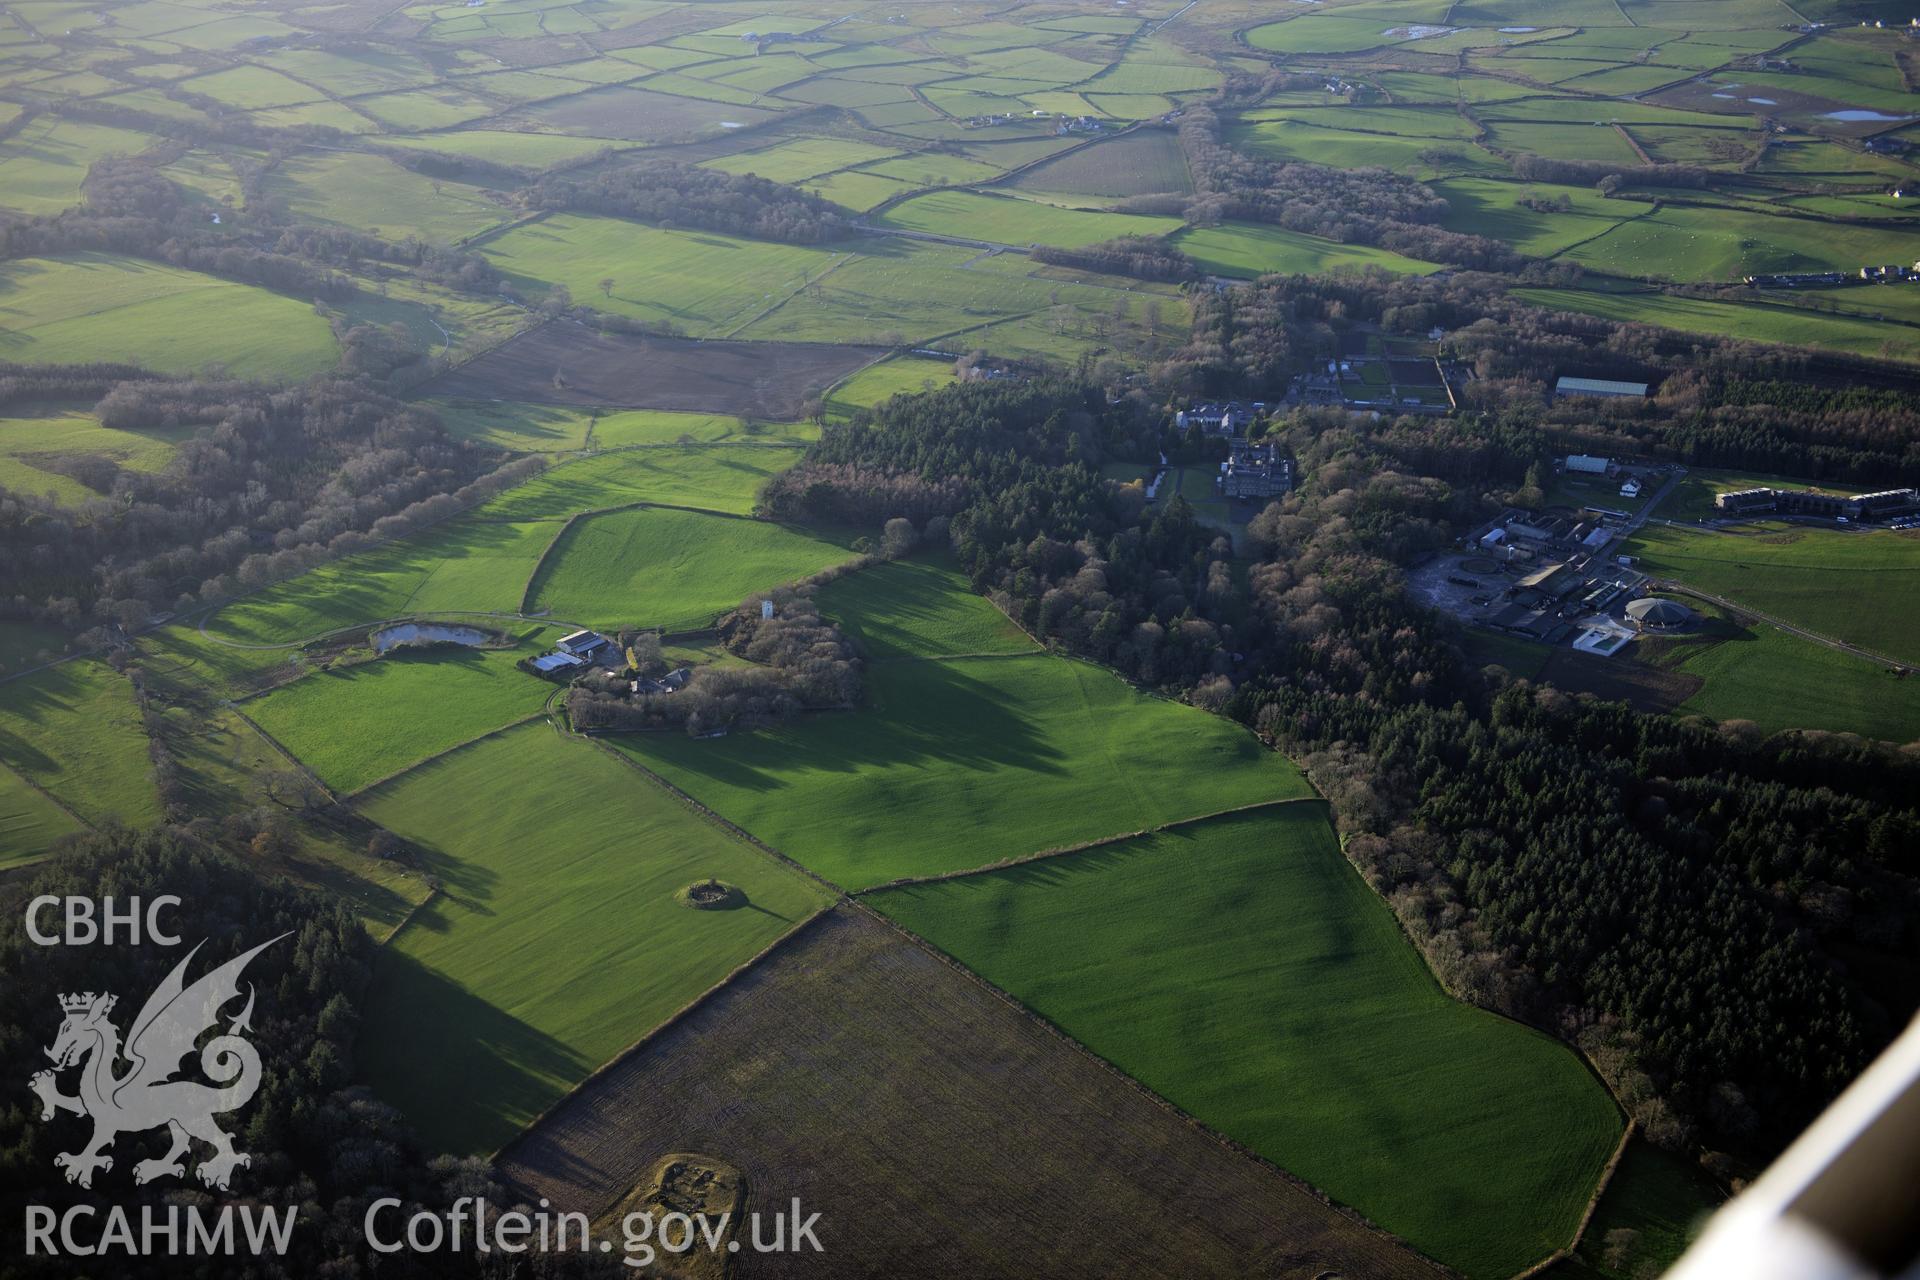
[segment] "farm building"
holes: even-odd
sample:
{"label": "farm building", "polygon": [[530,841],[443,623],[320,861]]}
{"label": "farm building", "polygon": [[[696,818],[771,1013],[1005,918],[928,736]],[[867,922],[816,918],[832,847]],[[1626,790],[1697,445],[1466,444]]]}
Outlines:
{"label": "farm building", "polygon": [[1487,626],[1553,645],[1565,638],[1572,628],[1549,611],[1515,603],[1482,620]]}
{"label": "farm building", "polygon": [[531,664],[535,671],[543,675],[562,674],[583,669],[588,665],[583,659],[570,653],[550,652],[531,659]]}
{"label": "farm building", "polygon": [[612,643],[607,638],[589,630],[582,630],[565,636],[557,642],[556,649],[563,653],[577,658],[585,662],[590,662]]}
{"label": "farm building", "polygon": [[1694,611],[1673,600],[1650,597],[1634,601],[1626,606],[1627,619],[1638,629],[1644,631],[1668,631],[1685,627],[1694,620]]}
{"label": "farm building", "polygon": [[1644,398],[1648,393],[1648,384],[1643,382],[1632,382],[1561,376],[1556,383],[1555,394],[1563,396],[1571,395],[1610,398]]}
{"label": "farm building", "polygon": [[[1585,455],[1569,455],[1565,461],[1565,471],[1572,473],[1605,475],[1612,464],[1608,458]],[[1568,380],[1562,379],[1563,384]]]}
{"label": "farm building", "polygon": [[1539,520],[1515,517],[1508,520],[1504,527],[1509,538],[1516,538],[1539,542],[1553,541],[1566,531],[1565,522],[1552,519]]}
{"label": "farm building", "polygon": [[1581,583],[1581,575],[1563,563],[1553,563],[1542,567],[1521,578],[1517,584],[1518,589],[1536,591],[1546,596],[1557,598],[1565,596]]}

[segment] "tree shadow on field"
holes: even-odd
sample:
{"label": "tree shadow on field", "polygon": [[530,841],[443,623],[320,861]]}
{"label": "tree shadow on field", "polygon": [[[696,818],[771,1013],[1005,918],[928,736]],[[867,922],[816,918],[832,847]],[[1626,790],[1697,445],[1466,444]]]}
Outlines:
{"label": "tree shadow on field", "polygon": [[[842,775],[884,770],[901,777],[957,771],[1003,771],[1065,776],[1068,772],[1063,752],[1051,740],[1042,719],[1020,701],[1020,694],[993,679],[1026,661],[1060,663],[1059,678],[1070,686],[1074,675],[1056,656],[1017,657],[899,663],[869,668],[869,703],[856,712],[822,712],[784,728],[752,733],[736,732],[712,742],[661,737],[662,748],[635,751],[643,760],[664,758],[689,774],[741,790],[770,792],[796,785],[795,770]],[[1049,709],[1061,711],[1072,702],[1064,699]]]}
{"label": "tree shadow on field", "polygon": [[520,1020],[403,951],[388,946],[379,953],[355,1050],[357,1079],[372,1086],[379,1098],[402,1109],[429,1147],[461,1154],[496,1149],[596,1064],[562,1042]]}
{"label": "tree shadow on field", "polygon": [[435,901],[415,913],[407,929],[445,934],[453,926],[438,906],[442,902],[474,916],[489,917],[497,914],[491,904],[500,875],[489,867],[460,858],[424,841],[408,839],[414,865],[423,873],[438,881],[441,890]]}

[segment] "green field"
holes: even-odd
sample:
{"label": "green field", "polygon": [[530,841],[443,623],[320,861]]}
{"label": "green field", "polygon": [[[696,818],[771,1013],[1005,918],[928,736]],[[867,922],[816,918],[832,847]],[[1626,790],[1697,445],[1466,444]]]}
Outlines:
{"label": "green field", "polygon": [[1042,244],[1068,248],[1084,246],[1125,235],[1161,236],[1180,228],[1180,219],[1067,209],[1032,201],[961,191],[944,191],[916,197],[888,210],[879,221],[888,226],[967,239],[1014,245]]}
{"label": "green field", "polygon": [[674,630],[701,628],[752,593],[810,574],[852,557],[845,543],[812,532],[773,523],[664,508],[641,508],[583,517],[562,535],[536,575],[530,595],[533,610],[588,625],[604,627],[636,625]]}
{"label": "green field", "polygon": [[[831,249],[777,244],[703,232],[672,231],[620,219],[558,214],[511,230],[485,243],[482,251],[507,277],[512,287],[538,300],[556,284],[565,285],[577,301],[601,310],[658,324],[669,323],[694,336],[720,336],[745,323],[832,266],[842,256]],[[600,288],[602,278],[615,281],[610,292]]]}
{"label": "green field", "polygon": [[182,81],[179,88],[243,109],[285,106],[321,100],[326,96],[323,92],[270,69],[257,66],[241,66]]}
{"label": "green field", "polygon": [[[444,757],[367,797],[366,815],[419,846],[446,890],[385,949],[368,1002],[358,1058],[360,1071],[382,1097],[400,1106],[427,1142],[457,1152],[483,1152],[499,1146],[574,1084],[830,900],[826,892],[703,820],[676,799],[592,745],[531,724]],[[675,900],[681,887],[712,876],[743,889],[747,905],[734,910],[695,910]]]}
{"label": "green field", "polygon": [[1191,228],[1176,235],[1172,243],[1210,274],[1250,278],[1272,273],[1318,275],[1373,267],[1399,274],[1425,274],[1438,269],[1436,264],[1418,261],[1387,250],[1359,244],[1347,244],[1263,224],[1230,223],[1219,226]]}
{"label": "green field", "polygon": [[193,623],[173,625],[141,635],[136,644],[146,670],[163,682],[200,690],[212,690],[225,697],[238,697],[296,677],[308,670],[306,655],[297,647],[239,647],[204,636]]}
{"label": "green field", "polygon": [[219,365],[234,375],[273,380],[292,380],[325,370],[337,362],[338,350],[329,326],[306,302],[211,276],[122,256],[88,252],[0,262],[0,359],[22,363],[80,363],[106,361],[141,364],[163,372],[188,373]]}
{"label": "green field", "polygon": [[30,215],[54,214],[81,201],[81,188],[91,164],[110,155],[137,155],[151,148],[157,139],[142,133],[42,115],[22,126],[18,133],[0,143],[0,206]]}
{"label": "green field", "polygon": [[1256,49],[1280,53],[1329,53],[1367,50],[1396,42],[1385,34],[1392,24],[1382,18],[1343,17],[1338,15],[1322,16],[1308,14],[1284,21],[1256,27],[1246,33],[1247,42]]}
{"label": "green field", "polygon": [[[596,449],[621,449],[639,445],[663,445],[673,443],[806,444],[819,436],[818,426],[810,422],[766,422],[706,413],[636,409],[605,411],[595,420],[590,442]],[[798,456],[764,449],[759,453],[711,449],[687,453],[670,464],[677,490],[702,499],[702,505],[726,504],[719,509],[733,509],[748,485],[758,487],[748,474],[773,474]]]}
{"label": "green field", "polygon": [[469,157],[486,162],[539,170],[594,154],[609,145],[605,140],[588,137],[571,137],[561,134],[476,130],[461,130],[418,136],[389,136],[382,139],[384,145]]}
{"label": "green field", "polygon": [[77,504],[105,496],[57,469],[60,464],[86,458],[108,459],[125,470],[148,473],[164,469],[174,456],[176,444],[191,434],[191,428],[158,428],[144,432],[105,428],[93,417],[78,413],[48,413],[17,417],[0,417],[0,487],[39,496],[50,492],[63,503]]}
{"label": "green field", "polygon": [[1852,271],[1864,263],[1904,262],[1912,245],[1912,234],[1903,228],[1872,227],[1752,213],[1728,209],[1672,206],[1622,222],[1612,230],[1566,251],[1560,256],[1595,270],[1633,277],[1656,277],[1680,281],[1737,281],[1748,273]]}
{"label": "green field", "polygon": [[926,186],[986,181],[1002,171],[999,167],[979,160],[935,152],[920,152],[862,166],[861,172],[883,176],[908,183]]}
{"label": "green field", "polygon": [[82,831],[81,824],[20,775],[0,763],[0,867],[32,860],[48,852],[60,838]]}
{"label": "green field", "polygon": [[548,628],[533,628],[533,639],[513,649],[402,651],[380,659],[313,673],[243,704],[243,711],[340,794],[354,792],[466,741],[537,713],[555,686],[516,669],[515,662],[541,651],[563,632]]}
{"label": "green field", "polygon": [[135,827],[153,824],[163,816],[148,760],[148,741],[129,680],[102,663],[84,659],[71,661],[0,685],[0,762],[37,784],[91,824],[116,817]]}
{"label": "green field", "polygon": [[911,395],[951,383],[955,377],[953,365],[945,361],[909,356],[902,356],[882,361],[854,374],[831,389],[826,401],[829,413],[838,418],[848,417],[856,408],[870,408],[895,395]]}
{"label": "green field", "polygon": [[1608,293],[1589,289],[1526,288],[1513,290],[1515,296],[1544,307],[1601,316],[1605,318],[1733,338],[1824,348],[1859,354],[1911,359],[1920,354],[1920,333],[1909,325],[1880,323],[1848,315],[1833,315],[1770,302],[1727,302],[1654,293]]}
{"label": "green field", "polygon": [[874,664],[869,670],[869,706],[859,712],[819,715],[775,730],[697,741],[678,735],[634,735],[617,745],[750,832],[839,884],[860,889],[900,877],[945,873],[1260,801],[1308,794],[1300,772],[1239,727],[1197,710],[1137,693],[1111,673],[1076,660],[1035,655]]}
{"label": "green field", "polygon": [[[525,588],[568,514],[645,500],[745,512],[766,480],[797,458],[797,449],[752,445],[636,447],[554,467],[463,516],[429,531],[321,567],[217,610],[204,623],[210,640],[235,645],[293,645],[342,629],[418,614],[518,611]],[[795,575],[790,573],[753,583],[717,607],[731,606],[748,591]],[[656,600],[672,596],[672,586],[655,578]],[[279,662],[290,656],[283,651],[261,661]],[[835,551],[823,563],[845,556],[834,543]],[[655,522],[650,529],[666,529],[672,522]],[[818,541],[796,534],[800,543]],[[642,575],[644,563],[629,568]]]}
{"label": "green field", "polygon": [[[799,448],[741,444],[676,446],[624,449],[557,466],[481,506],[476,513],[491,519],[551,518],[637,501],[646,501],[743,514],[751,511],[765,482],[800,459]],[[661,416],[638,410],[631,418],[619,415],[638,434],[660,424]]]}
{"label": "green field", "polygon": [[843,171],[804,183],[805,190],[856,212],[865,212],[894,197],[914,189],[911,183],[874,173]]}
{"label": "green field", "polygon": [[1383,904],[1342,857],[1322,803],[1302,803],[1202,823],[1030,866],[881,893],[870,901],[1191,1114],[1471,1277],[1506,1277],[1566,1244],[1622,1129],[1616,1107],[1572,1051],[1535,1032],[1446,996]]}
{"label": "green field", "polygon": [[871,658],[932,657],[1033,652],[1038,646],[989,601],[973,594],[947,554],[936,552],[935,557],[890,562],[839,578],[822,589],[817,597],[821,609],[861,644]]}
{"label": "green field", "polygon": [[[1644,211],[1644,205],[1606,198],[1591,189],[1547,184],[1527,184],[1493,179],[1461,177],[1434,184],[1434,190],[1448,200],[1451,209],[1445,224],[1449,230],[1501,239],[1523,254],[1547,257],[1604,233],[1623,219]],[[1566,200],[1568,208],[1546,212],[1521,204],[1522,199],[1551,203]]]}
{"label": "green field", "polygon": [[454,437],[507,451],[533,453],[564,452],[584,449],[596,411],[587,408],[521,402],[448,398],[425,401]]}
{"label": "green field", "polygon": [[1287,119],[1239,125],[1228,132],[1231,145],[1265,157],[1342,167],[1377,166],[1412,176],[1461,171],[1494,171],[1498,166],[1492,158],[1461,141],[1423,137],[1404,137],[1323,127]]}
{"label": "green field", "polygon": [[1897,659],[1920,662],[1920,536],[1883,531],[1854,533],[1814,528],[1790,528],[1746,533],[1698,531],[1684,527],[1648,525],[1624,546],[1624,553],[1636,556],[1636,568],[1653,576],[1673,579],[1827,636]]}
{"label": "green field", "polygon": [[1682,713],[1697,713],[1718,720],[1751,720],[1767,732],[1797,728],[1853,732],[1872,738],[1904,743],[1920,740],[1920,679],[1897,677],[1884,666],[1813,643],[1763,624],[1728,629],[1734,634],[1711,645],[1687,646],[1676,669],[1705,678],[1706,684],[1677,709]]}
{"label": "green field", "polygon": [[336,151],[295,157],[278,166],[265,188],[267,198],[283,202],[291,213],[305,221],[337,225],[395,241],[414,235],[433,243],[444,243],[470,236],[509,219],[515,211],[489,200],[479,189],[422,175],[381,157]]}
{"label": "green field", "polygon": [[705,162],[706,166],[737,174],[752,174],[777,182],[794,183],[823,174],[891,158],[899,153],[888,149],[846,140],[818,138],[802,138],[777,143],[771,147]]}
{"label": "green field", "polygon": [[560,526],[559,521],[506,522],[465,517],[419,535],[328,564],[219,609],[206,620],[203,629],[213,640],[246,645],[289,645],[311,640],[333,631],[418,614],[440,612],[513,612],[518,608],[524,586]]}
{"label": "green field", "polygon": [[[1631,1141],[1583,1237],[1578,1257],[1607,1280],[1632,1280],[1637,1275],[1658,1274],[1676,1262],[1698,1233],[1703,1221],[1722,1203],[1724,1196],[1698,1165],[1663,1151],[1637,1137]],[[1637,1233],[1620,1266],[1606,1265],[1606,1241],[1621,1228]]]}
{"label": "green field", "polygon": [[[683,443],[806,443],[818,434],[811,424],[747,421],[726,415],[660,410],[620,410],[506,401],[445,399],[427,402],[454,436],[512,452],[545,453]],[[669,454],[674,463],[660,479],[678,491],[720,502],[733,502],[734,485],[714,485],[700,478],[697,454]],[[710,479],[727,469],[729,461],[750,461],[753,455],[716,452],[716,467],[706,469]]]}
{"label": "green field", "polygon": [[[736,335],[745,339],[926,345],[981,347],[1003,357],[1039,356],[1068,363],[1099,340],[1100,329],[1123,303],[1127,322],[1138,324],[1149,305],[1161,311],[1161,333],[1183,333],[1188,322],[1184,300],[1139,286],[1124,292],[1109,287],[1028,276],[1035,266],[1025,256],[1008,253],[985,257],[975,248],[892,238],[876,238],[861,243],[861,252]],[[1008,200],[1069,217],[1103,216]]]}

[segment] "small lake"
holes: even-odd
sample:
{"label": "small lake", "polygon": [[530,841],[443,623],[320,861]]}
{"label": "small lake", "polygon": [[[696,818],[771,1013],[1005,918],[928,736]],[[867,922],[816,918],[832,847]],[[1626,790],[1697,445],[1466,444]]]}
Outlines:
{"label": "small lake", "polygon": [[1876,111],[1860,109],[1847,109],[1823,113],[1822,118],[1846,122],[1894,122],[1911,119],[1911,116],[1886,114]]}
{"label": "small lake", "polygon": [[490,638],[487,633],[473,627],[439,624],[405,623],[383,629],[372,633],[371,640],[377,652],[384,653],[399,644],[444,642],[476,647],[486,644]]}

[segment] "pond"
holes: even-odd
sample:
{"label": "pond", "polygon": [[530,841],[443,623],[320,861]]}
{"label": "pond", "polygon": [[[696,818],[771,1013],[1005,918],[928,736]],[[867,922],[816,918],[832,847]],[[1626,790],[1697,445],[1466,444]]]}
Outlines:
{"label": "pond", "polygon": [[1848,109],[1825,112],[1822,118],[1848,122],[1894,122],[1914,118],[1906,115],[1890,115],[1875,111],[1859,109]]}
{"label": "pond", "polygon": [[442,624],[404,623],[382,629],[372,634],[371,640],[377,652],[384,653],[396,646],[404,644],[444,642],[477,647],[486,644],[490,638],[488,633],[472,627]]}

